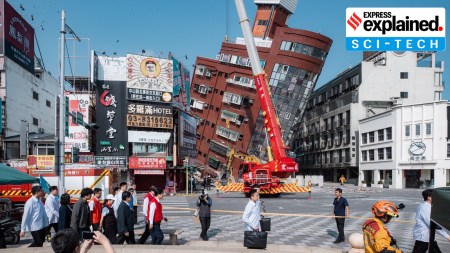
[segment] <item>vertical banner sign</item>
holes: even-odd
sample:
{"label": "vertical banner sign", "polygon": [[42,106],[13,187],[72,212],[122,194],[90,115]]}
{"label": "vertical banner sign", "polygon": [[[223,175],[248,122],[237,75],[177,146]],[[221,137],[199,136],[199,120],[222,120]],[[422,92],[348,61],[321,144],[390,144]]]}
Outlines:
{"label": "vertical banner sign", "polygon": [[182,78],[184,85],[184,89],[186,97],[183,103],[185,102],[186,103],[185,107],[186,106],[187,111],[190,111],[190,85],[190,71],[184,66],[182,66]]}
{"label": "vertical banner sign", "polygon": [[34,30],[17,11],[16,12],[8,2],[2,0],[0,4],[4,4],[1,15],[4,19],[2,28],[4,38],[4,55],[34,75]]}
{"label": "vertical banner sign", "polygon": [[87,94],[69,94],[65,97],[69,100],[66,105],[68,111],[72,112],[72,114],[77,115],[80,122],[77,123],[77,118],[71,117],[73,118],[67,121],[68,126],[65,131],[68,131],[68,136],[65,140],[65,152],[71,152],[72,147],[76,147],[80,149],[80,152],[90,152],[89,141],[89,130],[83,126],[83,121],[89,123],[89,104],[90,96]]}
{"label": "vertical banner sign", "polygon": [[446,29],[445,8],[419,8],[346,8],[346,49],[352,51],[444,51],[446,46]]}
{"label": "vertical banner sign", "polygon": [[179,157],[191,157],[195,158],[197,156],[196,147],[196,135],[197,123],[197,119],[185,113],[180,111],[179,126],[179,134],[180,152]]}
{"label": "vertical banner sign", "polygon": [[173,92],[173,65],[172,60],[153,58],[144,56],[128,54],[127,57],[127,99],[134,100],[156,102],[165,102],[169,103],[172,102]]}
{"label": "vertical banner sign", "polygon": [[97,103],[96,108],[96,122],[100,127],[96,132],[96,154],[100,156],[128,156],[128,140],[126,124],[127,105],[125,96],[126,90],[126,72],[125,57],[106,57],[98,56],[97,60],[98,68],[97,95],[96,99]]}
{"label": "vertical banner sign", "polygon": [[173,63],[173,97],[175,97],[179,96],[180,92],[180,91],[182,88],[182,80],[181,75],[180,64],[178,60],[172,55],[170,57]]}

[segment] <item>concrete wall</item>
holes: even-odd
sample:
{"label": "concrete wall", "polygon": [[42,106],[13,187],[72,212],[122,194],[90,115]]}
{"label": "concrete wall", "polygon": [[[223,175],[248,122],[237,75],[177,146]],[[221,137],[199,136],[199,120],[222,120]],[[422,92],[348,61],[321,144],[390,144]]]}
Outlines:
{"label": "concrete wall", "polygon": [[[26,120],[29,124],[29,132],[38,132],[39,128],[43,128],[46,133],[55,133],[55,123],[56,97],[59,92],[59,85],[57,80],[45,72],[40,73],[39,78],[24,69],[9,59],[5,57],[6,99],[6,126],[4,132],[6,137],[20,134],[20,130],[21,120]],[[39,94],[39,100],[33,99],[33,90]],[[38,119],[38,125],[33,125],[33,118]],[[46,104],[47,99],[51,104],[50,108]]]}

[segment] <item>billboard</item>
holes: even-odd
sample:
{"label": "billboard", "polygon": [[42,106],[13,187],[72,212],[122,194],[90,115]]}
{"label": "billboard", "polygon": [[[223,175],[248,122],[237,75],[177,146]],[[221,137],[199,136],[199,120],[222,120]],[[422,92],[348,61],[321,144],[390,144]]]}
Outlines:
{"label": "billboard", "polygon": [[179,158],[190,157],[197,157],[196,144],[196,135],[197,123],[197,119],[184,112],[180,111],[179,130],[179,142],[180,146],[179,151]]}
{"label": "billboard", "polygon": [[153,103],[151,104],[139,102],[129,102],[127,112],[127,126],[136,127],[150,128],[154,128],[173,129],[173,110],[171,105],[157,104]]}
{"label": "billboard", "polygon": [[[83,126],[72,122],[69,116],[69,136],[65,138],[65,152],[70,152],[73,147],[78,147],[80,150],[80,152],[90,152],[89,141],[89,130]],[[83,122],[89,123],[90,116],[89,114],[90,96],[87,94],[68,94],[67,96],[69,99],[69,112],[76,114],[80,112],[83,117]]]}
{"label": "billboard", "polygon": [[184,66],[183,65],[181,69],[182,71],[181,73],[184,87],[185,97],[186,95],[185,100],[182,101],[186,103],[185,105],[187,111],[190,111],[190,85],[191,87],[190,80],[190,71]]}
{"label": "billboard", "polygon": [[121,81],[126,81],[126,57],[120,57],[98,56],[95,54],[91,55],[91,60],[95,62],[92,65],[91,71],[93,76],[92,80],[98,80]]}
{"label": "billboard", "polygon": [[156,169],[165,170],[166,168],[166,158],[162,157],[142,157],[130,156],[129,159],[129,168],[132,169]]}
{"label": "billboard", "polygon": [[14,9],[8,2],[1,0],[0,3],[0,10],[2,14],[1,20],[2,30],[2,34],[0,34],[0,39],[4,45],[1,45],[0,54],[3,54],[34,75],[34,30],[28,22],[17,12]]}
{"label": "billboard", "polygon": [[131,100],[135,100],[155,102],[172,102],[173,86],[173,65],[172,60],[162,59],[138,55],[127,54],[127,68],[126,66],[127,74],[127,99]]}
{"label": "billboard", "polygon": [[170,59],[172,60],[173,64],[173,96],[175,97],[179,96],[180,92],[180,91],[182,88],[182,80],[181,75],[180,62],[172,55],[170,55]]}

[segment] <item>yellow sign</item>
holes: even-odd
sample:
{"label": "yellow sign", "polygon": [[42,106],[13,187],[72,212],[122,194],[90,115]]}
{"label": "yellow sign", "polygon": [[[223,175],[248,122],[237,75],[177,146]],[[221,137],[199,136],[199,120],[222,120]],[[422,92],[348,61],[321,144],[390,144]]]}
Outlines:
{"label": "yellow sign", "polygon": [[53,168],[55,163],[55,156],[53,155],[32,155],[28,156],[28,168],[33,168],[42,169],[49,168]]}
{"label": "yellow sign", "polygon": [[127,126],[135,127],[154,128],[158,128],[173,129],[173,118],[169,117],[156,116],[138,115],[133,115],[127,114]]}

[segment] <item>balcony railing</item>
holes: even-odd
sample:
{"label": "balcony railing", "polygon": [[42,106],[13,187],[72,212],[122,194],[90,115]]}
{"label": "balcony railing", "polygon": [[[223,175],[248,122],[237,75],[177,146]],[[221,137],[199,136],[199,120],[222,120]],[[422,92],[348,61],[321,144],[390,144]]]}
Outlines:
{"label": "balcony railing", "polygon": [[226,82],[232,84],[239,85],[244,87],[256,89],[256,85],[255,87],[253,79],[250,83],[246,83],[235,81],[234,79],[230,78],[226,79]]}

